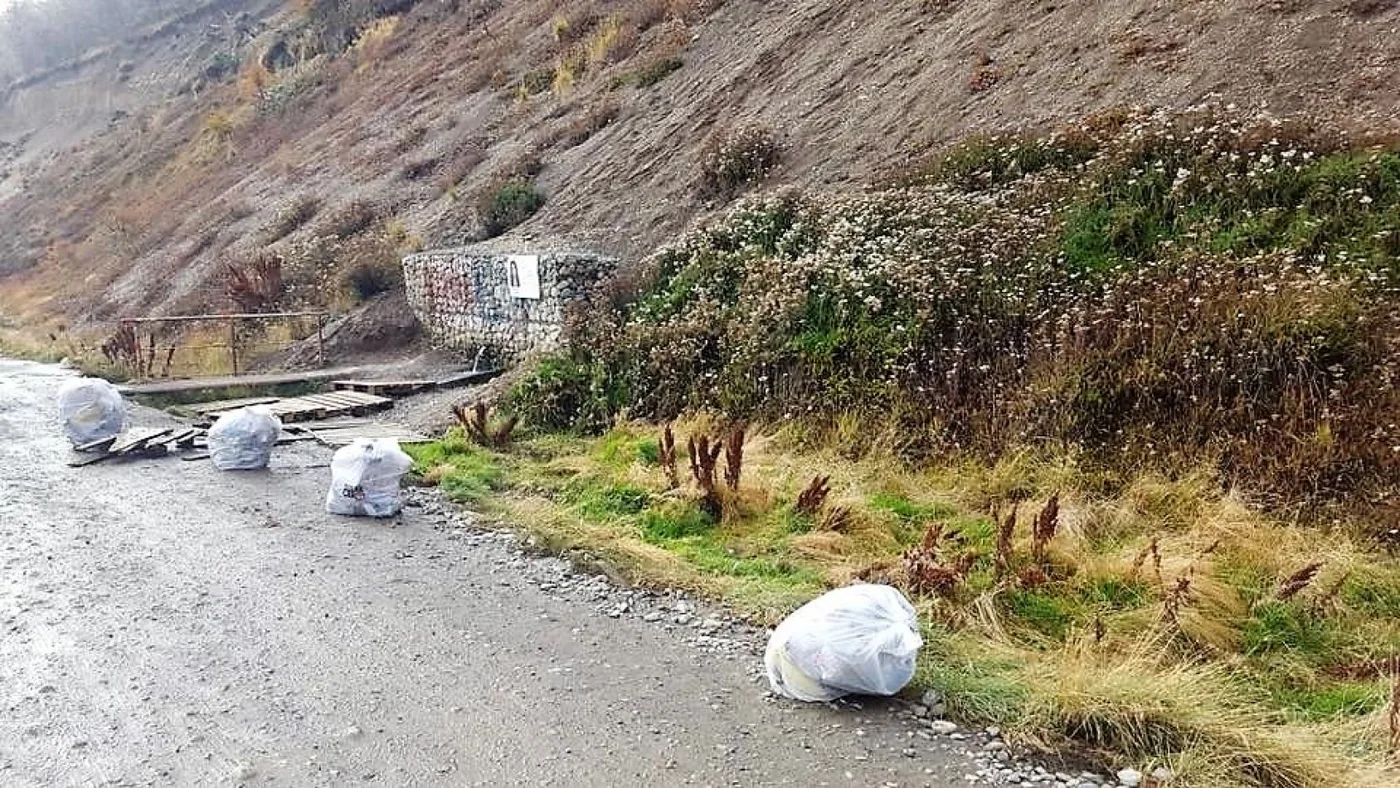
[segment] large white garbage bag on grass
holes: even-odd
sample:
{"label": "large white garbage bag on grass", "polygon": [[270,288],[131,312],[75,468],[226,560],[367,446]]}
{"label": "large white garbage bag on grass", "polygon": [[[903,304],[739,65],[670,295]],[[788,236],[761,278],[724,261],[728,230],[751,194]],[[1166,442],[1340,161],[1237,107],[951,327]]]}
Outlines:
{"label": "large white garbage bag on grass", "polygon": [[333,456],[331,465],[332,481],[326,503],[328,513],[355,516],[389,517],[398,513],[402,507],[400,479],[412,466],[412,459],[400,449],[397,441],[390,439],[360,439],[338,450]]}
{"label": "large white garbage bag on grass", "polygon": [[781,622],[769,640],[764,660],[773,692],[801,701],[824,702],[849,694],[890,696],[897,693],[913,678],[916,654],[922,645],[915,609],[899,591],[887,585],[861,584],[833,590],[804,605]]}
{"label": "large white garbage bag on grass", "polygon": [[113,437],[124,429],[126,420],[125,403],[114,385],[105,380],[94,378],[80,378],[64,385],[59,391],[58,398],[59,415],[68,438],[76,446]]}
{"label": "large white garbage bag on grass", "polygon": [[254,470],[267,467],[275,445],[280,437],[282,428],[280,420],[268,408],[257,406],[238,409],[220,416],[208,432],[207,441],[211,459],[215,467],[220,470]]}

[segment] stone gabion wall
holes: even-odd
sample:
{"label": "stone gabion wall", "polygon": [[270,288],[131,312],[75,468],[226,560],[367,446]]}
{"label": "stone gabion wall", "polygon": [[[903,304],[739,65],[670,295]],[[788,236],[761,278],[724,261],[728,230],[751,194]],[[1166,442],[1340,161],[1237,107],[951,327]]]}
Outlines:
{"label": "stone gabion wall", "polygon": [[[564,342],[569,315],[582,305],[599,281],[616,269],[616,259],[581,252],[515,251],[509,253],[469,248],[422,252],[404,259],[406,293],[410,305],[434,342],[440,346],[474,353],[483,346],[496,361],[508,363],[530,353],[555,348]],[[510,292],[508,260],[512,254],[538,255],[540,299],[513,298]]]}

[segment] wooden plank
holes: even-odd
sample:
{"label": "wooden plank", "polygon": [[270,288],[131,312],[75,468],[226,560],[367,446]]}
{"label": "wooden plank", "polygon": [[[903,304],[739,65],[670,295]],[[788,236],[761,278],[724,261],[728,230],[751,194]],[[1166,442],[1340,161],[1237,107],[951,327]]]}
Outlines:
{"label": "wooden plank", "polygon": [[129,433],[125,439],[114,442],[108,449],[109,454],[119,454],[142,448],[149,442],[173,432],[171,428],[152,431],[147,431],[140,433]]}
{"label": "wooden plank", "polygon": [[90,442],[75,446],[74,451],[85,453],[97,450],[107,451],[112,444],[120,437],[115,435],[110,437],[95,441]]}
{"label": "wooden plank", "polygon": [[348,445],[361,438],[379,439],[391,438],[403,443],[423,443],[431,441],[430,437],[420,434],[408,427],[392,423],[376,422],[339,426],[334,427],[318,425],[311,428],[312,434],[323,444],[333,447]]}
{"label": "wooden plank", "polygon": [[151,445],[144,445],[119,452],[108,452],[86,456],[68,463],[69,467],[83,467],[99,463],[114,458],[132,459],[137,458],[150,458],[167,455],[169,449],[163,444],[153,444]]}
{"label": "wooden plank", "polygon": [[355,391],[386,396],[406,396],[437,387],[437,381],[422,379],[401,379],[399,380],[338,380],[331,383],[333,389]]}
{"label": "wooden plank", "polygon": [[213,401],[179,406],[182,409],[198,415],[206,415],[225,412],[256,405],[265,405],[277,402],[283,398],[270,396],[265,396]]}
{"label": "wooden plank", "polygon": [[192,442],[194,436],[200,434],[202,430],[195,428],[188,428],[186,429],[177,431],[170,435],[151,441],[152,444],[158,443],[166,446],[177,445],[184,441],[188,441]]}

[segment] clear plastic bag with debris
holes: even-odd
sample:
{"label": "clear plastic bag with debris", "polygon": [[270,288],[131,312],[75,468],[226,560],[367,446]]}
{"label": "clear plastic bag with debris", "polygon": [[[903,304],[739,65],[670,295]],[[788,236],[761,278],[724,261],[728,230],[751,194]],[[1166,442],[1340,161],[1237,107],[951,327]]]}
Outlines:
{"label": "clear plastic bag with debris", "polygon": [[65,384],[58,393],[58,410],[67,437],[76,446],[113,438],[126,427],[126,411],[125,402],[115,386],[105,380],[94,378],[81,378]]}
{"label": "clear plastic bag with debris", "polygon": [[771,688],[778,694],[805,702],[825,702],[850,694],[891,696],[903,689],[914,676],[916,655],[924,643],[919,635],[917,616],[912,604],[898,590],[886,585],[862,584],[836,589],[814,599],[787,617],[772,634],[764,657]]}
{"label": "clear plastic bag with debris", "polygon": [[341,515],[379,517],[391,517],[402,509],[401,478],[412,467],[412,460],[393,439],[360,439],[336,451],[331,462],[332,483],[326,501],[326,512]]}
{"label": "clear plastic bag with debris", "polygon": [[240,470],[256,470],[268,467],[275,446],[281,435],[282,425],[278,417],[265,407],[253,406],[239,409],[222,415],[208,431],[207,442],[211,460],[216,468],[223,471]]}

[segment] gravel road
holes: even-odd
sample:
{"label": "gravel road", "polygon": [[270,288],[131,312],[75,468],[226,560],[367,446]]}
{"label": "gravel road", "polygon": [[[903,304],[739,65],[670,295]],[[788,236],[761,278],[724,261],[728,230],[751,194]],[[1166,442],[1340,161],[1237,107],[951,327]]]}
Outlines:
{"label": "gravel road", "polygon": [[[468,517],[420,493],[401,517],[381,522],[330,517],[322,512],[329,451],[305,443],[281,448],[267,472],[219,474],[207,463],[168,458],[74,468],[53,414],[53,394],[69,373],[55,367],[0,361],[0,786],[269,784],[292,785],[958,785],[1057,780],[1014,764],[994,736],[950,731],[898,702],[805,706],[771,698],[759,676],[763,635],[683,597],[618,588],[554,559],[528,556],[506,535],[476,529]],[[133,407],[137,424],[159,424],[163,415]]]}

